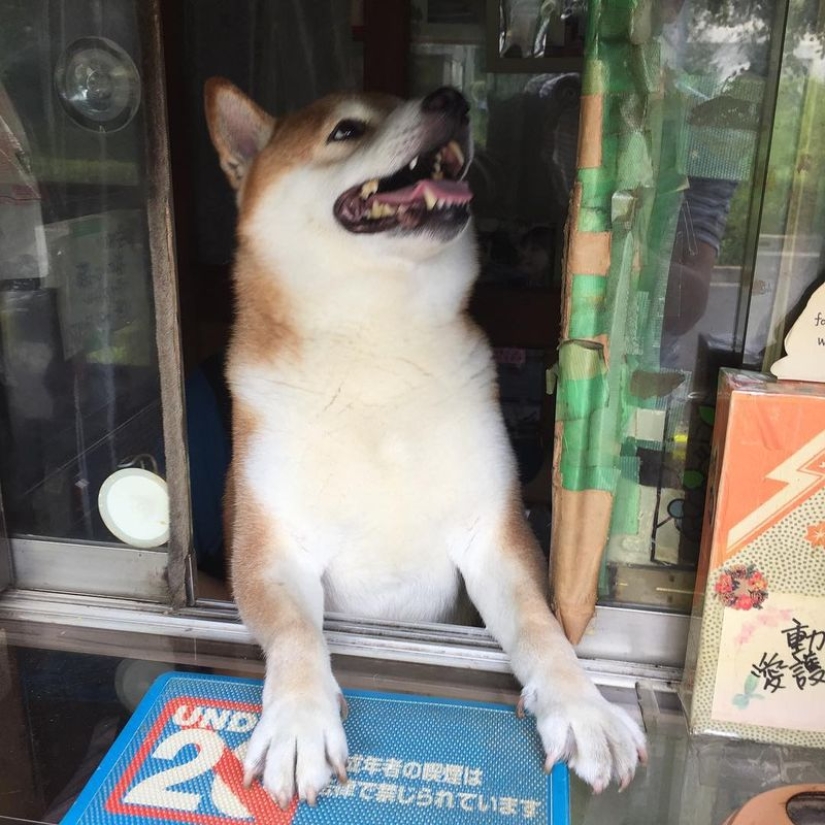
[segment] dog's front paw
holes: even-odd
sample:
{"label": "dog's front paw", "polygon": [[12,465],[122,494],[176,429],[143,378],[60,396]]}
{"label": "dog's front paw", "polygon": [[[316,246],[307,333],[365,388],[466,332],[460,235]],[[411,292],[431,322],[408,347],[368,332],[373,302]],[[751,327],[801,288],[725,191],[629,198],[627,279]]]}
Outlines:
{"label": "dog's front paw", "polygon": [[298,798],[314,805],[321,790],[328,784],[334,772],[342,783],[346,781],[347,744],[341,718],[346,705],[342,695],[335,689],[314,689],[298,695],[290,693],[276,696],[265,706],[259,722],[252,735],[244,761],[244,781],[247,786],[259,775],[265,789],[273,796],[282,809],[286,809],[297,791]]}
{"label": "dog's front paw", "polygon": [[614,779],[622,790],[631,782],[640,761],[644,763],[647,759],[645,738],[638,726],[624,710],[606,701],[594,685],[587,681],[574,690],[554,691],[546,687],[540,688],[529,686],[524,689],[519,707],[535,715],[538,730],[546,755],[545,770],[549,771],[556,762],[566,760],[577,775],[600,794]]}

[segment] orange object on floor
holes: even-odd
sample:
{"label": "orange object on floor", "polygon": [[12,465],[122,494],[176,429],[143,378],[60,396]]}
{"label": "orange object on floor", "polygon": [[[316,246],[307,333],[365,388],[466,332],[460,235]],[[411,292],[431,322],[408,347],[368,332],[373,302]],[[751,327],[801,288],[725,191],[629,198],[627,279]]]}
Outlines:
{"label": "orange object on floor", "polygon": [[723,825],[818,825],[825,822],[825,784],[801,784],[780,787],[755,797],[728,818]]}

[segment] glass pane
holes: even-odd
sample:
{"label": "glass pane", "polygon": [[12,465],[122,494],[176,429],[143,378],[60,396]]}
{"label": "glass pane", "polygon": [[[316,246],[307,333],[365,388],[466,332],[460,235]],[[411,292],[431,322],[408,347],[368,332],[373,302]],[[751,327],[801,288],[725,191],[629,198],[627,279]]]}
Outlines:
{"label": "glass pane", "polygon": [[103,482],[119,468],[134,467],[162,475],[164,457],[150,259],[146,217],[147,174],[141,80],[143,60],[136,2],[128,0],[46,2],[42,0],[10,0],[0,6],[0,343],[2,347],[2,487],[9,532],[66,540],[116,542],[99,514],[98,497]]}
{"label": "glass pane", "polygon": [[[608,493],[610,503],[598,512],[608,544],[599,582],[600,601],[689,611],[702,522],[718,372],[721,366],[760,366],[775,359],[789,316],[821,272],[823,129],[819,100],[822,72],[822,11],[819,0],[791,4],[784,42],[779,40],[789,5],[781,1],[752,4],[676,1],[657,6],[592,4],[583,84],[592,105],[583,118],[596,130],[583,140],[578,177],[581,193],[576,229],[591,240],[601,231],[608,239],[605,271],[597,271],[593,247],[581,248],[572,265],[571,311],[567,374],[583,382],[568,381],[559,402],[566,435],[561,467],[565,485],[573,494]],[[601,352],[603,371],[591,356]]]}
{"label": "glass pane", "polygon": [[825,88],[822,49],[825,27],[822,2],[808,2],[790,4],[786,39],[764,196],[752,296],[748,313],[744,360],[747,365],[767,368],[781,356],[783,339],[813,290],[823,277],[823,243],[825,239]]}
{"label": "glass pane", "polygon": [[[581,89],[579,72],[548,69],[531,59],[516,59],[512,47],[505,62],[493,71],[489,45],[495,40],[497,29],[489,26],[489,9],[479,2],[447,3],[429,1],[412,4],[413,28],[410,68],[410,96],[423,96],[442,85],[458,87],[470,103],[475,158],[468,175],[473,194],[473,213],[480,258],[480,271],[469,312],[488,335],[497,364],[502,412],[517,460],[524,502],[533,528],[545,553],[549,547],[554,398],[547,394],[547,372],[555,363],[561,313],[562,256],[569,198],[575,176]],[[536,2],[509,10],[533,19],[533,29],[547,32]]]}

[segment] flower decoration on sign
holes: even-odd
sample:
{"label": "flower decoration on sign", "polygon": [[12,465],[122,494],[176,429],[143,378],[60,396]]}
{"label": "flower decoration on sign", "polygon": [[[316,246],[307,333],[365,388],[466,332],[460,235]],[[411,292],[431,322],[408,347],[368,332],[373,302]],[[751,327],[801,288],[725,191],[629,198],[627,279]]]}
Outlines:
{"label": "flower decoration on sign", "polygon": [[745,565],[740,564],[728,567],[721,570],[714,586],[715,593],[724,606],[739,610],[762,609],[763,602],[768,598],[767,582],[763,574],[752,564]]}
{"label": "flower decoration on sign", "polygon": [[825,549],[825,521],[808,526],[807,531],[806,539],[810,542],[813,547],[817,547]]}

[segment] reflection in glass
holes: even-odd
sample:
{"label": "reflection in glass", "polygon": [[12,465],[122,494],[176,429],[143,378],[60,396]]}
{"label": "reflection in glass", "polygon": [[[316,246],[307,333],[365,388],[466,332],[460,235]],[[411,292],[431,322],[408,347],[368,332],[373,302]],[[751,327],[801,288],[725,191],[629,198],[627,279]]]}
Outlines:
{"label": "reflection in glass", "polygon": [[454,27],[453,42],[444,42],[445,28],[438,31],[442,39],[434,42],[426,25],[417,26],[411,56],[411,95],[420,96],[443,84],[456,85],[470,101],[475,159],[468,175],[473,193],[473,216],[480,257],[480,276],[469,310],[491,340],[498,367],[501,407],[518,462],[523,494],[532,525],[545,551],[549,546],[550,510],[549,472],[552,464],[553,403],[546,391],[546,371],[555,363],[560,312],[561,262],[569,198],[575,175],[581,86],[578,72],[528,74],[487,72],[487,52],[481,39],[473,43],[470,38],[480,30],[470,22]]}
{"label": "reflection in glass", "polygon": [[745,364],[768,367],[782,354],[782,341],[816,286],[823,283],[825,272],[822,258],[825,241],[825,29],[822,4],[809,1],[790,5],[775,119],[773,125],[762,212],[761,233],[756,257],[752,296],[746,319]]}
{"label": "reflection in glass", "polygon": [[[649,336],[642,351],[628,355],[628,364],[637,364],[629,389],[633,402],[620,446],[621,458],[601,590],[602,600],[689,610],[698,551],[713,422],[717,373],[721,366],[767,367],[778,355],[788,321],[821,276],[823,185],[825,157],[820,99],[823,73],[822,4],[809,0],[788,6],[770,1],[745,8],[738,3],[669,2],[658,5],[651,23],[659,29],[653,41],[664,81],[659,121],[634,107],[632,94],[605,114],[605,122],[621,138],[643,122],[652,134],[651,173],[659,192],[678,192],[676,199],[659,196],[645,236],[640,239],[641,293],[651,304],[638,310],[659,323],[660,336]],[[618,72],[621,56],[633,53],[632,37],[611,25],[605,10],[596,36],[607,71]],[[617,167],[638,170],[648,157],[629,141],[615,150],[605,137],[603,149],[617,152]],[[785,12],[789,15],[784,44],[776,40]]]}
{"label": "reflection in glass", "polygon": [[498,53],[502,58],[515,59],[573,56],[582,54],[586,7],[585,0],[498,0]]}
{"label": "reflection in glass", "polygon": [[22,1],[4,3],[0,12],[0,332],[2,375],[2,490],[10,532],[49,538],[114,541],[98,514],[97,495],[105,479],[118,468],[147,460],[163,468],[163,442],[147,226],[143,118],[139,106],[140,82],[136,67],[141,61],[135,5],[127,0],[106,3],[69,0],[59,3]]}

